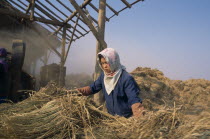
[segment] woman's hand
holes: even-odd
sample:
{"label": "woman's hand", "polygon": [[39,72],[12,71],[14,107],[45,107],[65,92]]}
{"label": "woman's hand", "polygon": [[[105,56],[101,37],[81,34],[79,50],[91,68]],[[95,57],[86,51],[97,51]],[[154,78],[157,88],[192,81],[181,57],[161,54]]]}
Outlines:
{"label": "woman's hand", "polygon": [[145,113],[145,111],[143,105],[140,103],[135,103],[131,106],[132,110],[134,119],[135,118],[137,118],[144,115]]}
{"label": "woman's hand", "polygon": [[91,88],[88,86],[85,87],[76,89],[84,96],[88,96],[92,94]]}

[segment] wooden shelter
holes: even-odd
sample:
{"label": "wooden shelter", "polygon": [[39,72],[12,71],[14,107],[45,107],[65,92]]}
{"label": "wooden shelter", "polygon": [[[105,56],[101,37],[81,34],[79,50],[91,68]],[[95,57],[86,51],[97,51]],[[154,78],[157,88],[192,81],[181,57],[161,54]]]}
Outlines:
{"label": "wooden shelter", "polygon": [[[75,0],[63,1],[59,0],[53,1],[47,0],[43,1],[33,0],[2,0],[8,2],[22,12],[15,12],[3,9],[0,9],[0,14],[3,14],[18,17],[31,22],[39,22],[43,26],[52,32],[49,36],[55,35],[61,42],[61,53],[52,47],[50,47],[52,51],[56,53],[60,58],[60,68],[61,66],[60,75],[60,85],[63,86],[64,84],[64,73],[62,69],[65,64],[72,42],[84,36],[90,32],[92,32],[95,37],[97,41],[96,52],[97,53],[107,47],[107,45],[104,39],[105,27],[105,22],[110,20],[114,17],[119,15],[123,11],[130,8],[137,3],[144,0],[129,0],[129,2],[125,0],[120,0],[116,1],[110,0]],[[99,75],[101,71],[97,63],[95,69],[95,74],[94,78],[96,79]],[[95,96],[95,100],[99,103],[102,99],[102,96],[100,94]],[[68,44],[66,50],[66,44]]]}
{"label": "wooden shelter", "polygon": [[[26,43],[26,53],[24,63],[24,70],[31,74],[34,72],[37,60],[44,56],[45,57],[50,52],[49,48],[52,47],[55,49],[59,46],[61,42],[60,41],[56,36],[52,36],[48,37],[48,36],[51,32],[36,22],[30,22],[19,17],[6,15],[7,14],[0,14],[0,21],[1,19],[0,26],[0,39],[1,37],[0,43],[0,47],[4,47],[5,48],[10,52],[12,51],[12,44],[13,40],[17,39],[22,40]],[[0,1],[0,11],[7,11],[20,12],[20,11],[16,9],[11,5],[5,1]],[[43,59],[45,63],[47,61]]]}

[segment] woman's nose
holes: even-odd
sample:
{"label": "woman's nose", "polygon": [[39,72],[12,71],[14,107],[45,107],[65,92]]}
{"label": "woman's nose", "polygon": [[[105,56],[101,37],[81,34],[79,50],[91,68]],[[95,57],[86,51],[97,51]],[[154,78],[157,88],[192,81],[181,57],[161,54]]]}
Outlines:
{"label": "woman's nose", "polygon": [[104,64],[104,67],[107,68],[108,66],[108,64]]}

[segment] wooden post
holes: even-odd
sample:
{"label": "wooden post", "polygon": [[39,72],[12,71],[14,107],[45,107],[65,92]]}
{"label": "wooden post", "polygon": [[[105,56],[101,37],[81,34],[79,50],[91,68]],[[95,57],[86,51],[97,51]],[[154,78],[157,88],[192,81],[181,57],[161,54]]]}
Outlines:
{"label": "wooden post", "polygon": [[35,60],[34,62],[33,60],[32,66],[33,64],[32,69],[32,74],[35,78],[36,74],[36,68],[37,60]]}
{"label": "wooden post", "polygon": [[77,25],[78,25],[79,17],[77,17],[77,20],[76,20],[72,34],[71,39],[68,46],[67,51],[65,55],[64,64],[65,64],[67,58],[71,45],[71,44],[73,41],[73,39]]}
{"label": "wooden post", "polygon": [[63,87],[65,84],[65,72],[64,74],[65,70],[64,72],[65,57],[65,51],[66,37],[66,28],[65,24],[63,28],[62,43],[62,47],[61,56],[60,69],[59,82],[59,86]]}
{"label": "wooden post", "polygon": [[[98,23],[98,32],[102,40],[104,41],[105,28],[106,16],[106,0],[100,0],[99,4],[99,8]],[[101,44],[97,39],[96,50],[96,62],[95,69],[94,80],[96,80],[100,75],[102,71],[97,61],[97,54],[104,49],[108,47]],[[94,95],[94,99],[95,103],[99,105],[103,104],[104,100],[104,97],[102,92],[100,92]]]}
{"label": "wooden post", "polygon": [[51,50],[49,50],[49,55],[47,50],[46,54],[43,56],[43,60],[41,57],[40,59],[43,63],[45,67],[47,64],[49,59],[50,53],[51,55]]}
{"label": "wooden post", "polygon": [[35,4],[35,0],[32,0],[31,12],[30,16],[30,20],[33,21],[34,19],[34,10]]}

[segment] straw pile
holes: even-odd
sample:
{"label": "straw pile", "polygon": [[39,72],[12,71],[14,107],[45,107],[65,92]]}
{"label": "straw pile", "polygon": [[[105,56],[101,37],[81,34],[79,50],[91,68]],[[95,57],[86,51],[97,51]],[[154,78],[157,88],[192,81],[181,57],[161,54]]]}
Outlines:
{"label": "straw pile", "polygon": [[162,72],[148,68],[138,68],[131,73],[134,76],[142,91],[141,97],[144,97],[144,105],[147,111],[145,115],[137,119],[131,118],[127,119],[122,117],[112,116],[98,108],[95,105],[89,97],[77,96],[74,94],[69,93],[64,89],[57,88],[55,84],[50,84],[33,95],[29,98],[16,104],[8,104],[0,105],[0,137],[3,138],[50,138],[191,138],[209,138],[210,134],[210,122],[209,99],[210,89],[209,91],[210,81],[203,80],[173,81],[165,77]]}

